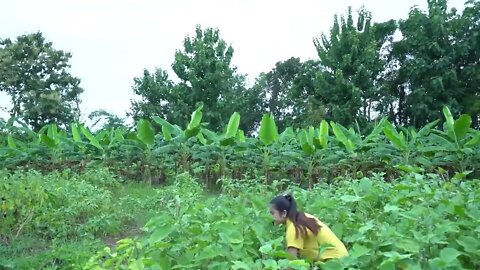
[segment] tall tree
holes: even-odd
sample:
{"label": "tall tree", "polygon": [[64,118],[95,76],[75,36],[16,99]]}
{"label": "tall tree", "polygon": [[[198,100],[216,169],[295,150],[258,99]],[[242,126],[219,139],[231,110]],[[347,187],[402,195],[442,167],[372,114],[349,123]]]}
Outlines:
{"label": "tall tree", "polygon": [[380,98],[379,85],[378,79],[385,68],[387,62],[384,56],[384,50],[387,43],[392,40],[396,25],[394,20],[382,23],[372,23],[371,14],[362,7],[358,12],[358,18],[355,24],[350,7],[346,16],[341,16],[339,21],[336,15],[329,36],[322,34],[320,38],[314,39],[314,44],[317,50],[322,67],[317,80],[318,92],[326,106],[326,117],[345,125],[351,125],[357,120],[365,122],[373,118],[372,114],[374,107]]}
{"label": "tall tree", "polygon": [[[180,108],[174,108],[175,104],[175,93],[173,90],[174,84],[168,77],[168,73],[164,70],[158,68],[152,73],[145,69],[143,72],[143,76],[134,78],[133,92],[141,99],[131,101],[131,110],[127,114],[137,120],[142,118],[146,119],[150,119],[154,116],[160,116],[165,118],[170,121],[174,118],[184,117],[183,112]],[[183,119],[177,123],[180,124],[186,121]],[[174,102],[172,104],[168,102]]]}
{"label": "tall tree", "polygon": [[263,105],[266,111],[271,112],[275,119],[279,129],[282,130],[286,127],[287,122],[291,122],[293,106],[294,106],[294,101],[291,97],[290,91],[293,87],[294,79],[300,74],[301,66],[300,58],[293,58],[293,57],[285,61],[277,62],[274,68],[267,73],[261,73],[257,79],[254,88],[258,89],[261,94]]}
{"label": "tall tree", "polygon": [[117,128],[126,127],[125,124],[125,119],[121,118],[118,116],[102,109],[98,110],[96,110],[92,112],[88,115],[88,117],[93,123],[90,128],[94,128],[95,127],[100,123],[102,124],[101,125],[100,129],[106,129]]}
{"label": "tall tree", "polygon": [[[150,116],[157,114],[176,124],[184,125],[188,123],[191,112],[202,103],[205,108],[203,118],[210,128],[217,130],[225,126],[231,114],[236,110],[240,113],[248,112],[249,108],[244,102],[246,94],[245,80],[244,76],[238,73],[235,67],[231,63],[234,49],[221,38],[218,29],[208,28],[204,30],[197,25],[194,38],[187,36],[183,43],[183,50],[177,50],[175,54],[175,60],[171,67],[179,79],[179,83],[174,83],[168,79],[167,73],[158,68],[153,75],[146,70],[143,77],[135,79],[134,92],[142,97],[141,101],[132,102],[132,114],[136,119],[140,116]],[[242,127],[250,130],[252,123],[247,123],[242,118]]]}
{"label": "tall tree", "polygon": [[275,118],[278,128],[282,130],[289,126],[300,127],[305,125],[318,124],[324,115],[321,111],[322,104],[316,91],[315,83],[316,75],[319,69],[319,62],[312,60],[301,62],[299,58],[292,57],[288,60],[277,62],[274,68],[267,73],[261,73],[257,79],[253,88],[260,93],[264,110],[272,113]]}
{"label": "tall tree", "polygon": [[468,1],[462,15],[457,14],[456,9],[448,10],[446,0],[428,0],[428,11],[423,11],[418,8],[413,8],[406,20],[401,20],[399,25],[403,38],[393,44],[393,59],[398,67],[391,79],[393,80],[391,93],[396,96],[397,100],[393,105],[397,111],[396,116],[398,123],[420,127],[427,123],[441,118],[441,110],[443,106],[448,106],[454,114],[467,113],[472,115],[474,125],[478,127],[478,118],[480,114],[480,69],[479,65],[480,53],[480,1]]}
{"label": "tall tree", "polygon": [[312,125],[316,125],[321,122],[321,120],[325,119],[326,111],[325,102],[317,86],[317,75],[323,68],[318,60],[309,60],[302,63],[299,73],[294,80],[292,88],[289,93],[289,97],[294,103],[291,114],[292,118],[288,124],[289,126],[298,127],[303,127]]}
{"label": "tall tree", "polygon": [[50,123],[55,123],[62,125],[78,120],[79,112],[80,95],[83,91],[79,86],[80,80],[69,73],[70,66],[68,62],[71,57],[70,53],[54,49],[51,42],[46,42],[42,32],[20,36],[14,41],[7,39],[0,40],[0,91],[6,92],[11,98],[14,107],[10,110],[10,115],[22,118],[25,122],[31,125],[34,130],[38,130],[43,126]]}

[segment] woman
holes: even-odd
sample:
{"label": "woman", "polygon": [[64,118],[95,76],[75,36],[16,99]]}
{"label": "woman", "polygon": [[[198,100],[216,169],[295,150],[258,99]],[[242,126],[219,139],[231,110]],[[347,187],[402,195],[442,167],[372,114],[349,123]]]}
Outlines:
{"label": "woman", "polygon": [[[289,253],[296,258],[300,257],[312,261],[323,261],[334,258],[340,258],[349,255],[345,246],[327,226],[315,217],[307,213],[298,212],[294,198],[289,194],[273,198],[270,204],[270,212],[275,220],[276,224],[286,224],[286,243]],[[319,248],[323,245],[330,246],[321,254],[319,254]]]}

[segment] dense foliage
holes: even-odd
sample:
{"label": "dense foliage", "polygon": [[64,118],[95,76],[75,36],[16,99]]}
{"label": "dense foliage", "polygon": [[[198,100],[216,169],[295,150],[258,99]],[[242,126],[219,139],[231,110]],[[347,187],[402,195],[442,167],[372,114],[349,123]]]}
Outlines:
{"label": "dense foliage", "polygon": [[[381,175],[334,185],[320,184],[310,191],[291,186],[287,189],[293,192],[306,212],[314,213],[327,223],[343,239],[350,251],[350,257],[339,261],[334,260],[321,265],[323,269],[472,269],[480,264],[480,245],[477,240],[480,235],[477,221],[480,215],[477,205],[480,199],[476,191],[479,187],[478,182],[444,181],[433,175],[413,174],[402,178],[400,182],[386,183]],[[279,182],[269,187],[259,185],[253,181],[240,182],[224,180],[224,189],[221,195],[213,197],[201,195],[196,182],[176,184],[181,193],[165,194],[162,214],[149,221],[145,226],[146,236],[138,239],[128,238],[119,241],[116,250],[106,248],[90,259],[87,269],[190,269],[281,269],[289,265],[293,269],[310,269],[309,264],[301,260],[291,261],[285,258],[282,229],[273,229],[266,206],[267,200],[276,194]]]}
{"label": "dense foliage", "polygon": [[[473,269],[480,264],[480,246],[477,240],[480,236],[478,181],[465,181],[461,175],[447,180],[433,174],[407,174],[392,181],[385,181],[382,174],[346,181],[340,178],[333,184],[321,183],[306,191],[287,180],[275,181],[269,186],[262,185],[262,178],[235,180],[228,178],[221,179],[221,194],[206,194],[200,182],[186,174],[177,175],[170,185],[159,189],[134,189],[121,185],[105,170],[91,170],[79,175],[67,171],[42,176],[37,172],[2,174],[1,194],[6,194],[2,202],[2,241],[8,245],[0,247],[0,264],[7,269],[132,269],[280,269],[287,266],[297,269],[309,269],[309,263],[301,260],[289,261],[284,251],[284,227],[273,227],[268,211],[269,198],[286,190],[293,193],[302,209],[317,216],[330,226],[348,247],[350,256],[340,261],[335,260],[322,265],[322,269]],[[132,222],[141,227],[143,232],[131,229]]]}
{"label": "dense foliage", "polygon": [[[202,105],[212,109],[204,114],[204,118],[212,129],[218,130],[223,122],[227,121],[227,117],[235,111],[248,112],[250,104],[246,103],[249,99],[245,96],[249,94],[245,86],[245,79],[243,75],[239,74],[231,63],[234,50],[221,37],[218,29],[208,28],[204,30],[199,26],[197,26],[194,37],[185,37],[183,44],[183,50],[176,51],[172,67],[180,82],[175,83],[169,79],[166,71],[158,68],[152,73],[145,69],[143,76],[133,79],[135,83],[133,89],[135,94],[141,97],[141,100],[133,101],[131,115],[136,120],[142,118],[151,119],[156,115],[182,126],[188,124],[191,109]],[[243,126],[249,130],[253,128],[249,122]]]}
{"label": "dense foliage", "polygon": [[144,119],[139,120],[136,130],[130,131],[122,127],[101,130],[94,135],[82,125],[72,124],[68,130],[63,130],[52,124],[46,126],[36,133],[26,127],[13,125],[13,119],[8,123],[0,140],[0,153],[7,158],[0,160],[0,166],[14,170],[19,167],[49,170],[66,166],[79,170],[94,164],[102,164],[111,167],[124,176],[152,183],[164,182],[167,176],[186,171],[200,178],[209,186],[221,177],[228,176],[239,179],[245,176],[263,175],[267,184],[272,179],[288,177],[294,181],[312,186],[316,182],[329,181],[338,176],[370,175],[374,172],[385,172],[388,177],[394,177],[403,172],[436,172],[448,176],[458,172],[467,174],[473,172],[478,173],[480,154],[480,132],[472,129],[470,116],[463,115],[455,121],[448,108],[444,108],[443,128],[436,129],[439,119],[420,129],[396,129],[387,119],[382,119],[370,133],[363,134],[353,129],[348,129],[337,123],[324,121],[317,127],[310,126],[303,129],[287,128],[280,134],[272,116],[266,113],[262,118],[258,137],[247,137],[239,127],[240,115],[234,112],[222,133],[216,133],[204,127],[202,122],[203,108],[199,107],[192,115],[187,127],[183,129],[156,116],[154,124]]}
{"label": "dense foliage", "polygon": [[114,175],[105,169],[90,169],[79,175],[67,169],[60,172],[44,174],[37,171],[18,171],[14,173],[0,172],[0,269],[79,269],[96,250],[107,244],[113,245],[121,236],[131,236],[139,233],[138,228],[161,210],[156,206],[159,198],[157,191],[145,186],[124,185]]}
{"label": "dense foliage", "polygon": [[49,123],[55,123],[59,125],[64,125],[79,119],[79,112],[80,94],[84,91],[79,86],[80,80],[70,75],[69,70],[70,66],[68,62],[71,57],[70,53],[54,49],[52,43],[46,41],[42,34],[37,33],[19,36],[15,41],[8,39],[0,40],[0,91],[6,92],[10,96],[13,106],[9,113],[13,116],[20,117],[37,131],[43,126]]}

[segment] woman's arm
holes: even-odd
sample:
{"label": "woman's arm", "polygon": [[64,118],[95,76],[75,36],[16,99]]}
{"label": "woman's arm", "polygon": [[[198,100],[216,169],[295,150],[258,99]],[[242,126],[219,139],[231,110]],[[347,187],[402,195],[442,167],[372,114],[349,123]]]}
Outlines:
{"label": "woman's arm", "polygon": [[287,252],[295,258],[295,259],[299,257],[298,256],[299,249],[294,247],[288,247]]}

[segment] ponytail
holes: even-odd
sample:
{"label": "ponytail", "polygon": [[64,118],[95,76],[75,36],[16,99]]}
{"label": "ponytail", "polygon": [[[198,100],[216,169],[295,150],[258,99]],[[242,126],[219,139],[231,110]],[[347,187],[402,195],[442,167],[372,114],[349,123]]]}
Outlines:
{"label": "ponytail", "polygon": [[288,219],[294,224],[296,232],[297,239],[299,235],[303,238],[305,238],[307,234],[307,228],[316,235],[319,231],[321,227],[314,218],[310,218],[306,216],[304,212],[298,212],[296,202],[291,194],[285,194],[276,197],[272,199],[271,204],[280,212],[286,211]]}

